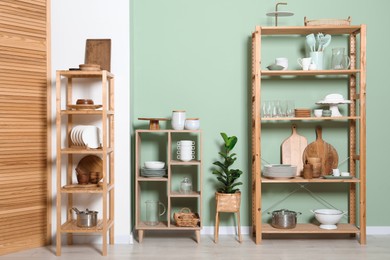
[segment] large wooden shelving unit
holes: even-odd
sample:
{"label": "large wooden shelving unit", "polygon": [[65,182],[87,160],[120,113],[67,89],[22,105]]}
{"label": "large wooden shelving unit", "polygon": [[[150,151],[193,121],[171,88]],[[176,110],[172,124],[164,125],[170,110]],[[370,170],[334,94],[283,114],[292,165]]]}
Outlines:
{"label": "large wooden shelving unit", "polygon": [[[57,167],[57,198],[56,202],[57,216],[56,254],[61,256],[61,238],[62,234],[67,234],[67,240],[68,244],[72,244],[72,233],[97,233],[102,235],[102,255],[107,256],[107,238],[109,232],[109,243],[114,245],[114,75],[106,70],[98,71],[71,71],[63,70],[56,73],[56,117],[57,157],[56,161]],[[70,133],[74,125],[75,116],[80,117],[97,116],[101,122],[102,136],[102,147],[95,149],[73,145],[70,139]],[[88,109],[76,110],[69,109],[68,105],[72,105],[73,95],[73,79],[96,79],[101,81],[102,108],[97,110]],[[90,228],[81,228],[76,225],[76,221],[73,217],[71,210],[73,203],[74,196],[80,194],[100,194],[102,202],[102,211],[98,213],[98,221],[97,226]],[[84,187],[75,185],[73,176],[76,176],[74,163],[76,159],[73,157],[80,155],[95,155],[101,157],[102,160],[103,178],[96,187]],[[65,211],[62,207],[66,207],[66,219],[64,223],[62,216]],[[62,87],[65,87],[65,97],[62,97]],[[67,204],[63,206],[62,196],[64,196]],[[65,86],[62,86],[61,81],[65,77]],[[65,134],[65,142],[62,137]],[[64,98],[66,102],[62,102]]]}
{"label": "large wooden shelving unit", "polygon": [[[252,224],[256,245],[261,243],[263,234],[345,234],[358,235],[360,244],[366,244],[366,110],[366,25],[357,26],[310,26],[288,27],[263,27],[257,26],[252,35],[252,163],[252,195],[253,199],[252,212]],[[353,178],[340,180],[330,179],[304,179],[299,177],[286,180],[278,180],[262,178],[261,171],[261,154],[262,124],[269,122],[285,122],[301,120],[309,122],[327,121],[334,120],[348,122],[349,140],[349,170]],[[349,223],[339,224],[337,229],[333,230],[320,229],[317,225],[310,223],[297,224],[295,229],[277,229],[266,223],[262,223],[262,184],[273,184],[304,183],[323,183],[324,185],[334,183],[349,183]],[[297,77],[304,76],[319,76],[323,77],[337,75],[343,75],[349,78],[348,89],[349,93],[348,99],[352,100],[348,116],[339,117],[305,118],[261,118],[260,108],[262,81],[262,76],[273,77],[293,76]],[[323,70],[307,71],[297,70],[275,71],[261,70],[261,54],[262,36],[282,35],[301,36],[320,32],[333,35],[346,35],[349,39],[349,55],[351,59],[350,70]],[[360,36],[360,49],[357,49],[357,36]],[[322,80],[316,78],[312,80]]]}
{"label": "large wooden shelving unit", "polygon": [[[173,230],[177,231],[181,230],[186,231],[195,231],[196,241],[200,243],[200,231],[202,228],[202,223],[201,219],[202,213],[202,130],[148,130],[140,129],[136,130],[135,141],[136,145],[135,164],[135,228],[138,232],[138,240],[140,244],[143,241],[144,231],[152,230],[167,231]],[[141,170],[144,160],[141,155],[142,151],[142,139],[152,135],[164,135],[163,147],[159,149],[166,149],[166,163],[167,175],[163,177],[145,177],[141,176]],[[149,182],[157,183],[166,191],[163,198],[158,198],[162,200],[167,200],[166,215],[166,220],[162,219],[158,225],[152,226],[146,224],[141,215],[141,210],[145,209],[142,205],[145,200],[142,193],[142,185]],[[199,213],[200,221],[196,227],[183,227],[177,226],[173,218],[175,204],[173,200],[179,200],[185,204],[189,200],[195,200],[196,208],[191,210],[195,213]],[[188,167],[195,167],[195,171],[191,176],[193,179],[193,192],[186,194],[181,193],[173,188],[174,175],[181,176],[181,172],[176,172],[173,167],[185,168]],[[176,150],[173,144],[180,136],[185,136],[187,140],[190,134],[190,140],[194,140],[196,149],[195,159],[187,162],[184,162],[176,159]]]}

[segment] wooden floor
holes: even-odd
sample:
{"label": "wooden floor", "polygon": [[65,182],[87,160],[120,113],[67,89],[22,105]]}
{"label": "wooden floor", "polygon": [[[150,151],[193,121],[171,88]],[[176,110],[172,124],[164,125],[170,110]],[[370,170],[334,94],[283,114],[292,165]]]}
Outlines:
{"label": "wooden floor", "polygon": [[379,260],[386,259],[390,259],[390,236],[367,236],[367,245],[361,246],[356,239],[265,239],[261,245],[255,245],[252,239],[247,236],[243,236],[243,243],[238,243],[235,237],[230,235],[220,235],[218,244],[213,243],[213,235],[202,235],[200,244],[197,244],[190,236],[170,237],[149,236],[145,235],[142,245],[137,242],[131,245],[117,245],[109,246],[108,252],[108,256],[104,257],[100,255],[101,245],[84,245],[64,246],[61,257],[55,257],[55,247],[53,246],[25,251],[4,256],[0,256],[0,259],[12,260],[13,259],[43,260],[48,259],[85,260],[108,259],[112,260],[125,259],[140,259],[144,260],[151,259],[155,260],[164,259],[203,259],[243,259],[247,260],[254,259],[258,260],[261,259],[282,259],[307,260],[311,259],[320,260],[344,260],[375,259]]}

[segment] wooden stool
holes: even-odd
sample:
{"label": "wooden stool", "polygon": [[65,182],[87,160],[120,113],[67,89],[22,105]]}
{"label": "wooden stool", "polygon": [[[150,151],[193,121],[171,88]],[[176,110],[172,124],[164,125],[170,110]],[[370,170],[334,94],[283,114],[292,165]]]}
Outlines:
{"label": "wooden stool", "polygon": [[240,224],[240,209],[241,193],[230,194],[220,193],[216,193],[215,197],[216,199],[216,214],[215,221],[214,242],[216,243],[218,242],[219,228],[219,213],[221,212],[236,213],[237,220],[238,238],[238,239],[241,244],[242,240]]}

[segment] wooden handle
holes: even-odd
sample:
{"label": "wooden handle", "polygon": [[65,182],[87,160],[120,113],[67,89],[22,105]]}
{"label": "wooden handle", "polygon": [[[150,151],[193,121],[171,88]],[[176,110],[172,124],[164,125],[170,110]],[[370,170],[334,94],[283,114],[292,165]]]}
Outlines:
{"label": "wooden handle", "polygon": [[322,139],[322,130],[321,126],[317,126],[316,131],[317,136],[317,140],[320,139]]}
{"label": "wooden handle", "polygon": [[292,132],[293,136],[295,134],[297,134],[297,126],[298,125],[294,124],[292,126]]}

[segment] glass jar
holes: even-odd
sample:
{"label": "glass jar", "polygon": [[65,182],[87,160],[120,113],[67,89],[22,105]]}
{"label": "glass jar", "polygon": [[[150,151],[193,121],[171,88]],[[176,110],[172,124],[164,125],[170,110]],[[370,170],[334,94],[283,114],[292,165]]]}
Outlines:
{"label": "glass jar", "polygon": [[181,183],[180,184],[180,192],[186,194],[188,194],[192,192],[192,183],[190,179],[186,177],[185,177]]}

